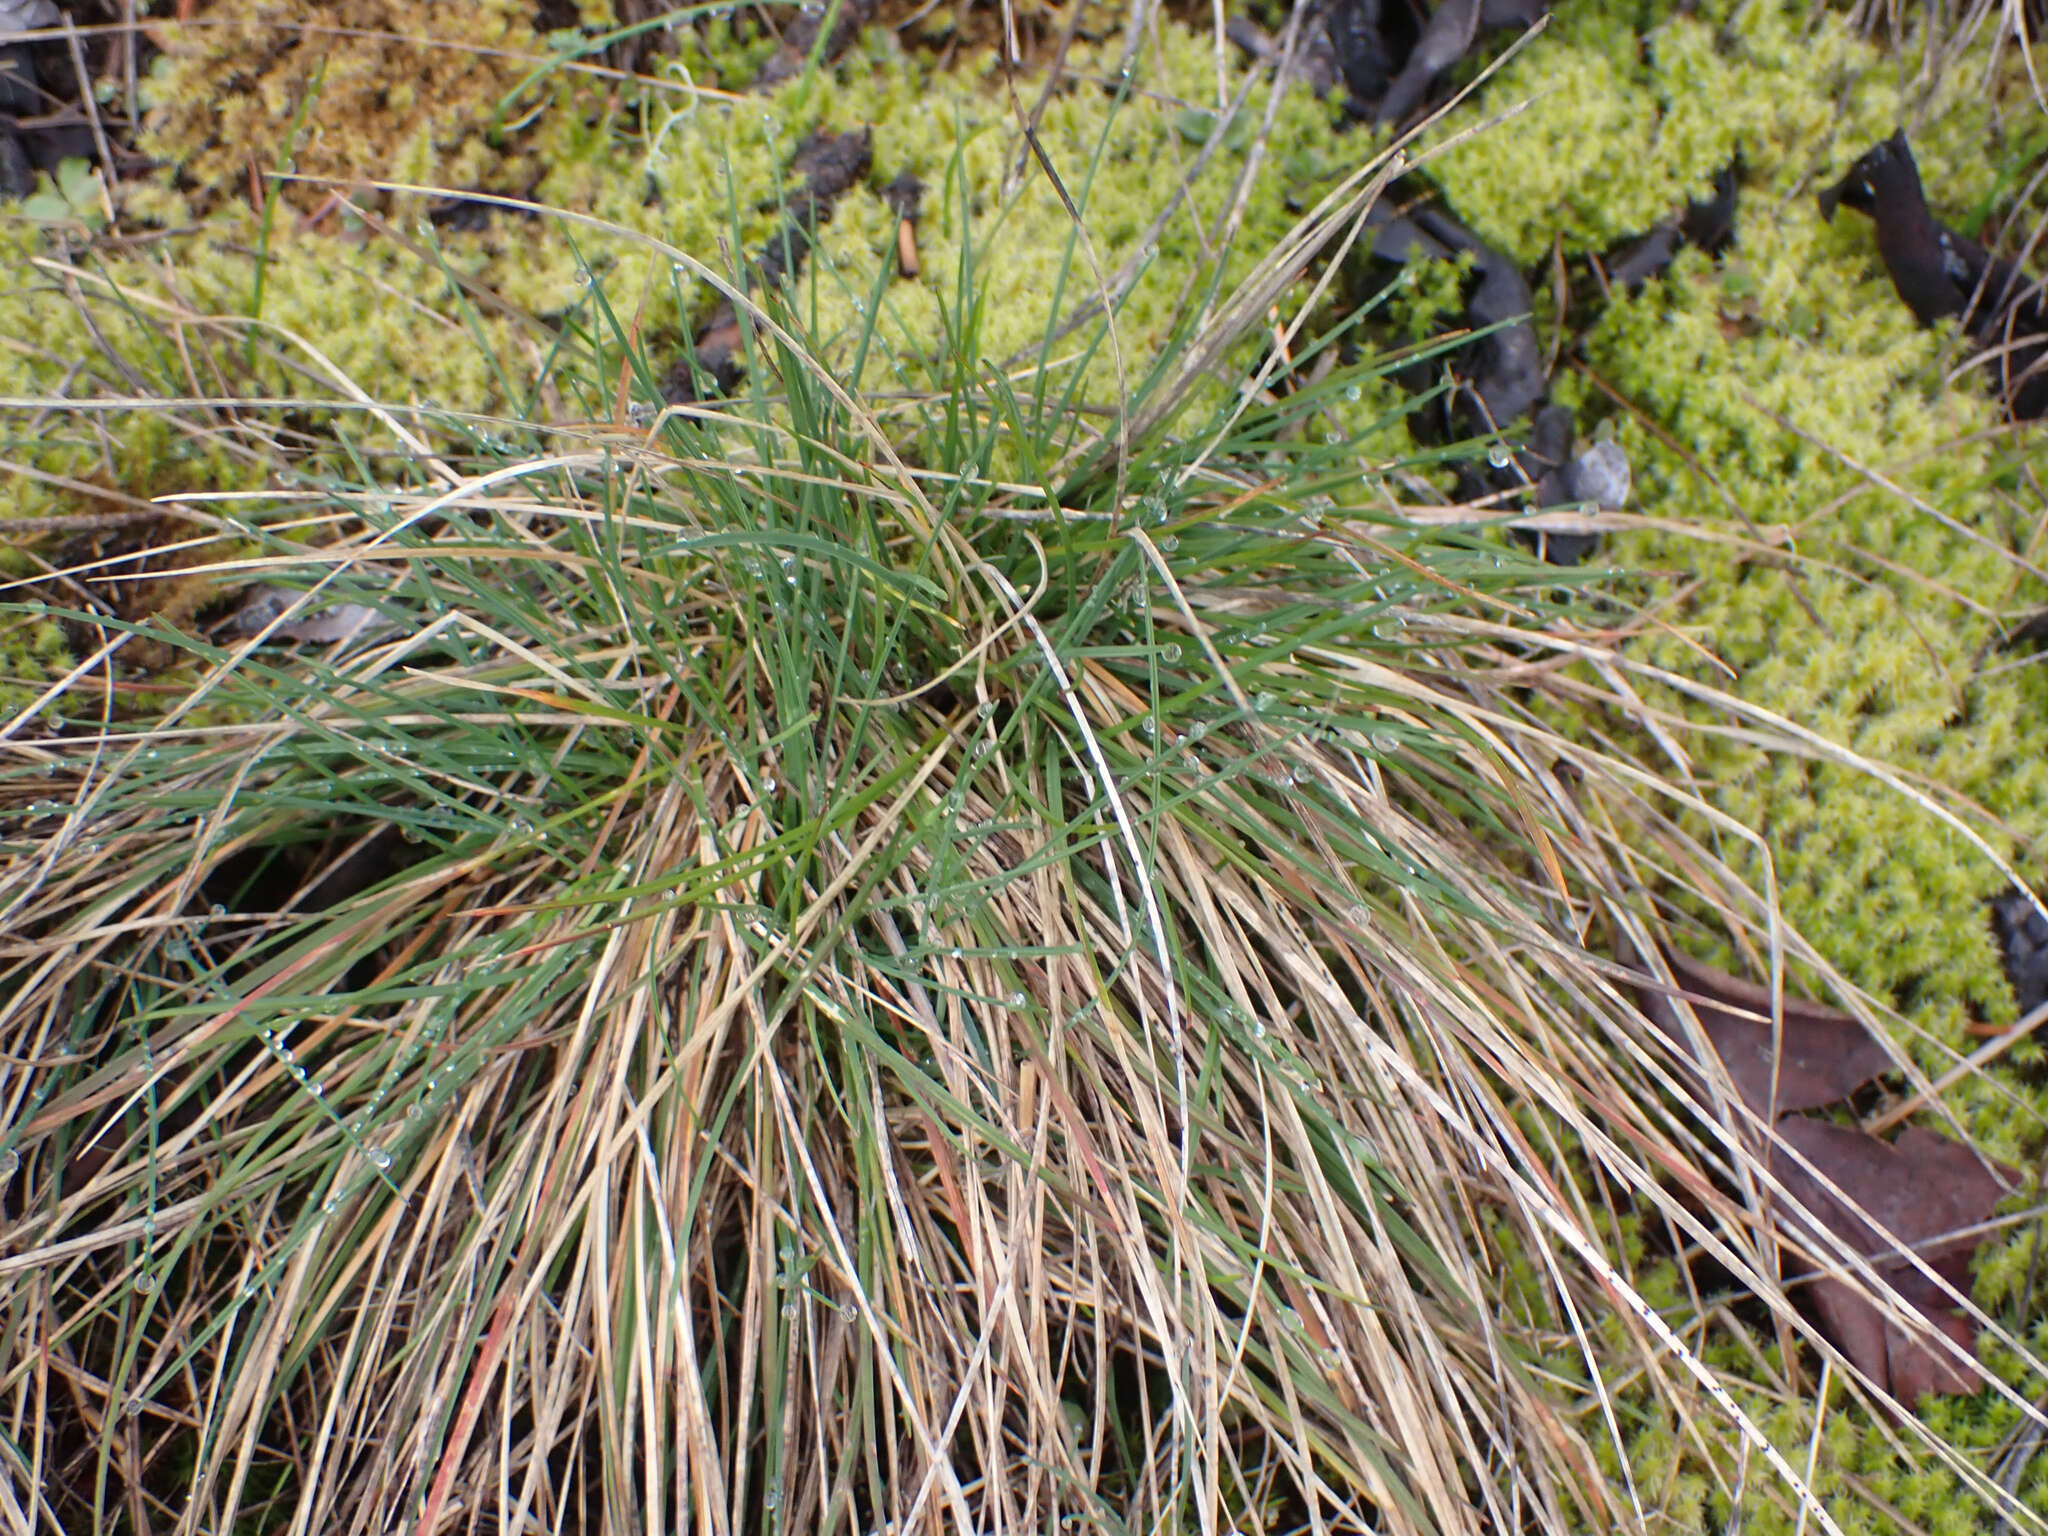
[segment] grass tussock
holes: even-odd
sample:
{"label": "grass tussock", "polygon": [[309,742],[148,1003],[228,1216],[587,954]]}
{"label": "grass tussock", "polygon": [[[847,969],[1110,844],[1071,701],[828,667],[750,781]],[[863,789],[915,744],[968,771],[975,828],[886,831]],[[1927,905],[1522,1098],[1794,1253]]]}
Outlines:
{"label": "grass tussock", "polygon": [[[92,595],[135,558],[121,551],[15,584],[8,622],[54,627],[74,663],[0,724],[0,1060],[4,1457],[22,1521],[55,1530],[1297,1530],[1457,1532],[1652,1528],[1673,1502],[1621,1449],[1655,1417],[1717,1488],[1834,1532],[1855,1479],[1814,1487],[1827,1416],[1887,1410],[1789,1301],[1782,1281],[1818,1264],[1867,1281],[1869,1264],[1823,1238],[1789,1239],[1740,1112],[1685,1109],[1666,1048],[1623,995],[1610,946],[1714,929],[1772,976],[1830,968],[1699,834],[1761,855],[1761,841],[1626,748],[1649,739],[1682,765],[1694,721],[1653,701],[1678,688],[1768,751],[1850,761],[1810,731],[1632,660],[1623,643],[1649,619],[1565,588],[1469,513],[1413,506],[1416,464],[1369,463],[1318,429],[1331,402],[1382,384],[1384,360],[1343,361],[1315,279],[1379,187],[1368,166],[1229,289],[1192,294],[1164,360],[1119,356],[1113,408],[1063,392],[1077,359],[1117,347],[1112,300],[1038,356],[993,367],[963,302],[920,390],[865,386],[867,336],[826,356],[774,296],[728,293],[753,319],[745,392],[713,407],[659,408],[660,367],[604,290],[545,363],[553,426],[388,401],[245,317],[136,309],[166,342],[221,369],[276,343],[300,362],[308,396],[229,413],[166,385],[153,408],[279,471],[263,490],[180,502],[195,573],[299,594],[246,626],[112,613]],[[2032,1529],[2015,1496],[1906,1413],[1887,1434]],[[2021,1338],[1980,1314],[2012,1365],[1996,1391],[2018,1404],[2042,1385]],[[177,691],[134,693],[124,653],[164,646]],[[293,624],[344,611],[351,636],[283,648]],[[1990,858],[1970,815],[1889,779]]]}

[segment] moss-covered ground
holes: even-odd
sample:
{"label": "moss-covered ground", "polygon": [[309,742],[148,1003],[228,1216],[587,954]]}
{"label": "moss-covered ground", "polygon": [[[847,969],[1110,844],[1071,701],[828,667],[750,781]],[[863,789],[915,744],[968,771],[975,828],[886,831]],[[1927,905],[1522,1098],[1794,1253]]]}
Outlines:
{"label": "moss-covered ground", "polygon": [[[105,538],[90,522],[171,493],[243,492],[234,519],[314,515],[364,439],[345,397],[380,401],[449,453],[559,440],[522,424],[605,430],[607,400],[563,395],[550,374],[563,338],[634,339],[668,359],[778,222],[789,152],[812,129],[872,128],[875,186],[903,172],[924,182],[920,279],[896,272],[897,214],[866,184],[842,200],[789,301],[827,357],[874,392],[912,397],[970,357],[994,370],[1052,349],[1061,386],[1106,411],[1140,393],[1203,307],[1228,290],[1376,141],[1298,85],[1277,95],[1201,27],[1161,18],[1127,55],[1120,32],[1079,30],[1047,100],[1037,68],[1006,75],[987,46],[947,47],[948,12],[867,33],[839,64],[758,95],[747,84],[773,44],[718,17],[623,74],[597,45],[621,20],[598,0],[537,25],[528,6],[363,0],[322,10],[333,34],[293,32],[307,6],[221,0],[164,43],[142,86],[153,172],[109,189],[112,210],[0,224],[0,367],[12,402],[97,392],[135,402],[97,415],[10,412],[0,525],[7,574],[30,577]],[[2016,1018],[1984,905],[2008,885],[1998,866],[1927,810],[1933,801],[1967,821],[2025,880],[2048,886],[2048,671],[2002,639],[2047,598],[2039,433],[2005,425],[1948,332],[1920,328],[1890,290],[1867,220],[1820,217],[1813,194],[1871,142],[1907,123],[1937,210],[1959,224],[2018,219],[2044,143],[2019,61],[1983,42],[1926,84],[1914,52],[1793,0],[1583,0],[1421,140],[1422,175],[1468,225],[1534,273],[1542,341],[1559,352],[1553,392],[1626,445],[1645,529],[1609,540],[1599,582],[1646,609],[1632,655],[1793,722],[1856,759],[1761,750],[1720,704],[1646,683],[1651,699],[1710,731],[1631,742],[1645,762],[1761,836],[1769,861],[1699,817],[1698,833],[1761,884],[1845,980],[1896,1013],[1898,1035],[1930,1078]],[[1900,1458],[1889,1430],[1835,1398],[1816,1437],[1812,1397],[1786,1399],[1767,1333],[1708,1335],[1716,1363],[1759,1382],[1749,1407],[1825,1493],[1844,1529],[1988,1530],[1948,1473]],[[1691,250],[1639,292],[1586,298],[1585,261],[1667,217],[1741,156],[1737,243],[1718,259]],[[1952,1129],[2008,1164],[2036,1167],[2048,1145],[2048,1073],[2025,1039],[1941,1096]],[[1624,1431],[1638,1494],[1665,1529],[1703,1531],[1727,1519],[1734,1454],[1626,1412]],[[1389,389],[1331,398],[1309,428],[1359,445],[1357,483],[1333,496],[1371,503],[1386,464],[1412,450]],[[2032,1223],[1985,1249],[1976,1299],[2036,1349],[2048,1350]],[[30,699],[77,660],[77,636],[32,615],[0,623],[0,699]],[[159,574],[127,617],[178,624],[232,595],[234,576]],[[1989,1399],[1930,1402],[1922,1413],[1953,1444],[1981,1457],[2015,1427],[2017,1410]],[[216,518],[172,529],[209,559],[250,553],[253,535]],[[1112,328],[1055,329],[1079,301],[1130,272]],[[1752,1470],[1745,1530],[1793,1530],[1800,1516]],[[482,219],[444,219],[432,193],[444,187],[502,197]],[[1265,354],[1255,337],[1204,387],[1221,400]],[[1048,468],[1005,443],[985,470],[1031,482]],[[191,403],[236,396],[304,402],[269,417]],[[137,680],[136,712],[177,685],[176,669]],[[1053,180],[1013,130],[1029,111]],[[2032,1471],[2024,1489],[2048,1513],[2048,1471]],[[1411,295],[1393,326],[1439,311]]]}

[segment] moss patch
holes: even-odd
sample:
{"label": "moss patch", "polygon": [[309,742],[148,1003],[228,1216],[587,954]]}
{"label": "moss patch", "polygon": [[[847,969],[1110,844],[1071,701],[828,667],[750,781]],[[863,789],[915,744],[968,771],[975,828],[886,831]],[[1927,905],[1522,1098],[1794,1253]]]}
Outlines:
{"label": "moss patch", "polygon": [[[1742,534],[1746,524],[1794,532],[1796,561],[1660,532],[1630,535],[1609,552],[1620,567],[1653,573],[1645,593],[1667,625],[1635,647],[1640,658],[1778,713],[1877,764],[1970,821],[2032,882],[2048,878],[2048,697],[2040,671],[1996,649],[2003,623],[2048,599],[2011,556],[2034,538],[2019,470],[2041,460],[2035,438],[2004,436],[1982,390],[1944,377],[1959,351],[1953,334],[1921,330],[1890,289],[1867,220],[1821,221],[1812,194],[1859,151],[1906,119],[1938,212],[1959,222],[1993,193],[2004,157],[2027,149],[1999,138],[1980,64],[1959,69],[1914,118],[1896,66],[1831,17],[1809,28],[1805,7],[1720,6],[1661,11],[1641,41],[1635,7],[1570,7],[1505,75],[1493,96],[1443,125],[1446,138],[1507,99],[1535,98],[1509,129],[1445,153],[1432,168],[1460,215],[1482,234],[1532,263],[1551,249],[1595,253],[1669,215],[1737,151],[1745,164],[1737,248],[1717,263],[1690,252],[1635,297],[1617,296],[1583,339],[1584,371],[1563,373],[1556,390],[1590,422],[1611,416],[1634,465],[1639,510],[1670,522]],[[1978,1044],[1970,1025],[2014,1019],[1984,907],[2005,885],[1993,865],[1911,800],[1848,766],[1755,750],[1725,738],[1700,744],[1691,771],[1712,805],[1765,836],[1787,917],[1856,985],[1901,1009],[1904,1041],[1932,1075]],[[1844,1529],[1886,1529],[1879,1500],[1930,1531],[1991,1529],[1951,1472],[1899,1463],[1882,1435],[1838,1407],[1823,1433],[1818,1476]],[[2033,1075],[1969,1076],[1943,1102],[1982,1150],[2024,1166],[2040,1155],[2048,1098]],[[1636,1480],[1680,1530],[1725,1522],[1725,1495],[1707,1501],[1697,1450],[1668,1423],[1629,1437]],[[1980,1263],[1978,1301],[2019,1328],[2034,1239],[2025,1228]],[[1980,1452],[2012,1427],[2012,1409],[1975,1400],[1931,1403],[1922,1414],[1951,1444]],[[1796,1466],[1805,1464],[1813,1416],[1761,1398],[1750,1405]],[[1798,1515],[1751,1465],[1745,1529],[1790,1531]],[[1739,843],[1720,838],[1719,851],[1759,882],[1766,871]],[[1705,722],[1724,718],[1671,692],[1659,701]],[[1717,1365],[1751,1372],[1744,1349],[1712,1347]],[[2039,1061],[2031,1046],[2014,1051],[2009,1066]],[[2041,1508],[2043,1479],[2031,1475],[2027,1495]]]}

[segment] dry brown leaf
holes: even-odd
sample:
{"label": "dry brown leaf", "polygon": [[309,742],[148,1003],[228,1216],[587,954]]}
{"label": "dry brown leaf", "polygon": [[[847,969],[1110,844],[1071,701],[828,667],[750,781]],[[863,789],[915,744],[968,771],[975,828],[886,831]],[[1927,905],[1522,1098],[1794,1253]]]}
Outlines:
{"label": "dry brown leaf", "polygon": [[[1777,1123],[1776,1136],[1835,1184],[1850,1203],[1830,1193],[1814,1175],[1788,1157],[1774,1157],[1772,1170],[1813,1219],[1866,1258],[1903,1301],[1968,1352],[1974,1344],[1975,1328],[1943,1292],[1898,1250],[1909,1244],[1924,1262],[1964,1295],[1969,1291],[1969,1263],[1979,1238],[1955,1235],[1984,1223],[2017,1176],[2012,1170],[1985,1161],[1964,1144],[1913,1126],[1889,1144],[1859,1129],[1792,1115]],[[1850,1360],[1909,1407],[1926,1393],[1970,1393],[1982,1386],[1981,1374],[1935,1346],[1919,1342],[1868,1299],[1860,1282],[1823,1276],[1812,1283],[1810,1294],[1823,1329]]]}
{"label": "dry brown leaf", "polygon": [[[1766,1121],[1788,1112],[1817,1108],[1842,1101],[1860,1086],[1892,1068],[1888,1049],[1849,1013],[1806,999],[1784,996],[1776,1088],[1772,1081],[1773,1026],[1770,989],[1735,977],[1682,954],[1666,950],[1665,957],[1684,1001],[1690,1004],[1740,1099]],[[1645,974],[1635,985],[1640,1007],[1686,1057],[1693,1056],[1690,1035],[1670,992]]]}

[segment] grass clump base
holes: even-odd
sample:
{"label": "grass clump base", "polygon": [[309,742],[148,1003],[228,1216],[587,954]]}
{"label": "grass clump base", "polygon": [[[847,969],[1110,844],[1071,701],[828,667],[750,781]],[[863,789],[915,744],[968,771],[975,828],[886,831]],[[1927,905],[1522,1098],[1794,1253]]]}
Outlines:
{"label": "grass clump base", "polygon": [[[1013,105],[1001,75],[959,80],[873,33],[843,69],[728,108],[679,94],[683,76],[739,87],[756,53],[718,40],[615,99],[581,58],[463,52],[437,99],[346,105],[356,65],[280,54],[295,121],[266,164],[388,186],[301,185],[244,213],[179,106],[227,51],[166,65],[157,128],[189,179],[135,190],[130,209],[205,222],[164,239],[16,233],[28,280],[8,301],[16,397],[61,401],[5,492],[18,525],[96,543],[10,555],[39,595],[9,617],[4,1012],[17,1327],[89,1386],[90,1413],[21,1375],[36,1430],[7,1449],[60,1527],[184,1521],[777,1527],[1563,1529],[1745,1518],[1756,1529],[1985,1524],[2001,1498],[1981,1465],[2038,1384],[2029,1233],[1986,1256],[1976,1294],[2005,1391],[1893,1423],[1800,1318],[1738,1139],[1675,1108],[1669,1067],[1587,943],[1659,929],[1833,986],[1871,1017],[1954,1126],[2008,1159],[2038,1146],[2039,1107],[2014,1077],[1952,1070],[1974,1023],[2011,1017],[1972,904],[2032,857],[2039,803],[2030,672],[1983,667],[1989,640],[2032,591],[2003,550],[2026,473],[1884,294],[1862,230],[1821,228],[1797,188],[1829,156],[1823,76],[1877,55],[1833,22],[1805,40],[1782,7],[1664,19],[1648,56],[1595,6],[1565,16],[1511,68],[1581,83],[1532,107],[1524,144],[1554,171],[1657,121],[1614,184],[1570,174],[1559,229],[1532,181],[1447,150],[1429,169],[1463,219],[1517,255],[1598,249],[1683,202],[1739,147],[1751,214],[1731,261],[1692,258],[1594,326],[1560,392],[1628,442],[1649,529],[1622,546],[1654,625],[1574,605],[1490,535],[1419,532],[1398,505],[1430,472],[1316,281],[1372,190],[1326,107],[1216,66],[1212,39],[1163,24],[1138,53],[1075,45],[1069,86]],[[805,132],[868,123],[878,172],[925,180],[924,282],[895,273],[896,214],[864,187],[836,211],[799,286],[746,299],[743,260],[778,224],[787,156]],[[354,641],[288,658],[203,609],[257,571],[381,617]],[[755,306],[739,399],[660,415],[664,365],[721,290]],[[1957,170],[1983,98],[1933,97],[1924,163],[1987,198],[1998,176]],[[480,229],[434,223],[432,184],[518,192]],[[181,555],[106,541],[175,495]],[[1851,118],[1876,130],[1905,100],[1866,70]],[[1736,543],[1672,537],[1707,506]],[[368,124],[330,165],[318,126]],[[78,524],[77,485],[120,497]],[[1058,187],[1015,129],[1025,109]]]}

